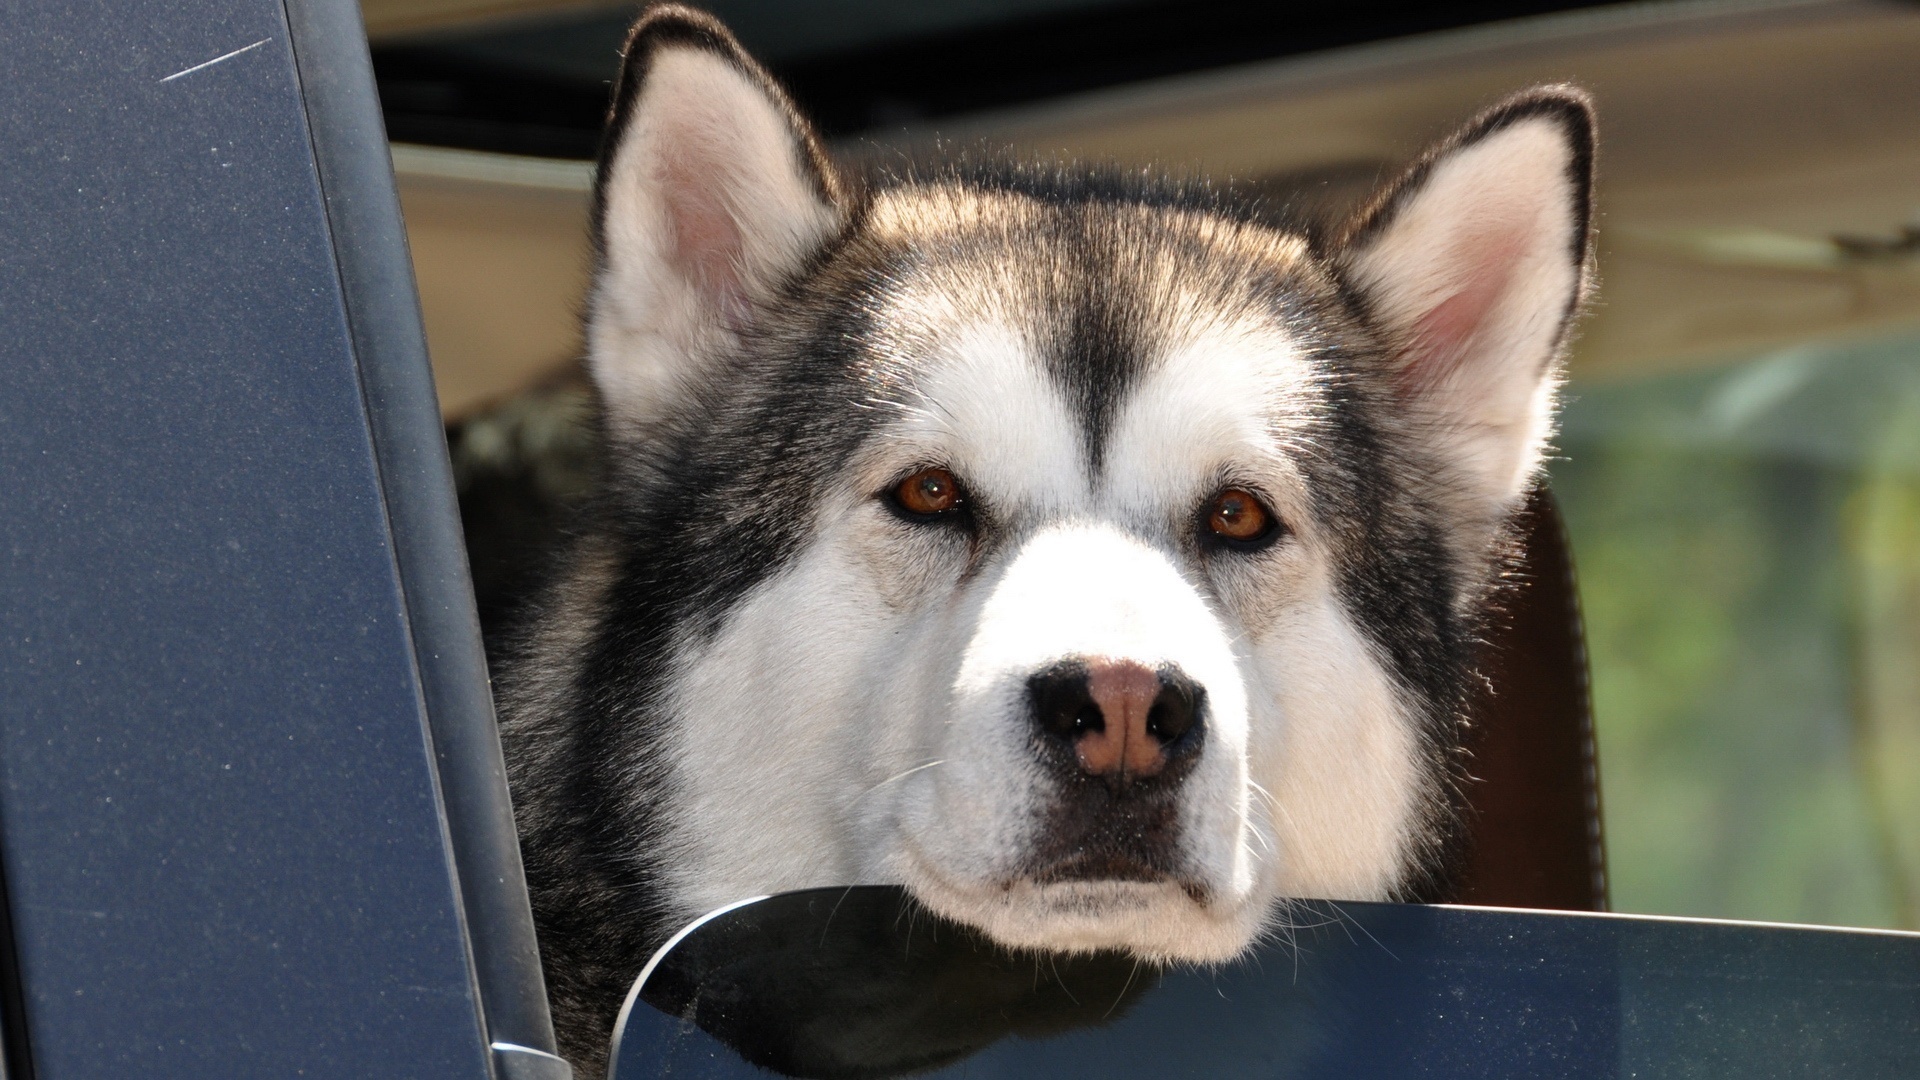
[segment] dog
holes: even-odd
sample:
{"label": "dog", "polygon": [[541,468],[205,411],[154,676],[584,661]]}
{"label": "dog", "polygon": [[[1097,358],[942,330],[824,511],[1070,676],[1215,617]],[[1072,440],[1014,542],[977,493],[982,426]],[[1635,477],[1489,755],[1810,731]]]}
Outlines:
{"label": "dog", "polygon": [[1589,284],[1593,111],[1580,90],[1544,86],[1503,101],[1433,148],[1341,225],[1300,232],[1205,184],[1090,168],[988,160],[843,174],[780,88],[708,14],[656,5],[635,24],[617,85],[594,198],[595,277],[585,327],[606,460],[593,510],[499,666],[502,732],[560,1045],[583,1075],[598,1075],[622,995],[651,952],[685,920],[748,896],[830,884],[899,883],[926,908],[1018,949],[1125,950],[1155,961],[1219,962],[1247,948],[1294,898],[1425,900],[1445,896],[1461,839],[1462,716],[1475,686],[1474,653],[1510,549],[1509,520],[1540,473],[1566,344]]}

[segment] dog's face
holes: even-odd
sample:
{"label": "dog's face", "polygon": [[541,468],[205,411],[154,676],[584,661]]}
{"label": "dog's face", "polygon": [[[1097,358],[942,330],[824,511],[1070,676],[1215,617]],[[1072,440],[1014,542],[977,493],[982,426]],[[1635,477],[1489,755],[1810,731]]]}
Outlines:
{"label": "dog's face", "polygon": [[671,895],[683,914],[763,892],[835,883],[904,882],[927,905],[1017,945],[1128,948],[1152,956],[1216,960],[1242,949],[1284,897],[1382,898],[1405,894],[1430,867],[1452,824],[1457,718],[1468,688],[1475,621],[1504,521],[1531,484],[1549,425],[1558,354],[1584,284],[1590,130],[1584,100],[1564,90],[1515,99],[1439,148],[1340,233],[1314,242],[1251,222],[1191,193],[1038,171],[950,172],[847,192],[781,95],[710,20],[670,9],[643,22],[631,47],[597,202],[601,268],[589,322],[592,369],[604,399],[621,518],[657,592],[647,616],[670,624],[646,694],[661,718],[634,759],[665,778]]}

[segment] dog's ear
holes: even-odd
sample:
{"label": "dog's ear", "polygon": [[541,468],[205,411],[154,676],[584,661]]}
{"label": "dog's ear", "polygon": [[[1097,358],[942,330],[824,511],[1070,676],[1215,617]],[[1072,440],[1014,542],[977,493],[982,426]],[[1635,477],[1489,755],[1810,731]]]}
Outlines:
{"label": "dog's ear", "polygon": [[784,283],[840,229],[844,215],[840,184],[814,133],[775,83],[717,20],[695,9],[665,3],[644,11],[628,40],[595,188],[594,225],[599,270],[589,316],[589,361],[616,435],[643,427],[705,374],[704,370],[759,316]]}
{"label": "dog's ear", "polygon": [[1335,243],[1334,260],[1394,349],[1393,378],[1404,416],[1423,433],[1442,466],[1453,475],[1470,547],[1506,517],[1534,480],[1550,432],[1562,353],[1588,286],[1594,129],[1590,99],[1571,87],[1544,87],[1515,96],[1488,111],[1431,151],[1359,213]]}

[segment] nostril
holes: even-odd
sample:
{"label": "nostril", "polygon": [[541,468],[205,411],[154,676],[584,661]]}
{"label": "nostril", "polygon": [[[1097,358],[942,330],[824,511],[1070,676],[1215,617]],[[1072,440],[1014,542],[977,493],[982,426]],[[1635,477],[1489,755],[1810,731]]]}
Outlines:
{"label": "nostril", "polygon": [[1147,732],[1163,743],[1169,743],[1179,738],[1191,725],[1191,714],[1183,715],[1180,703],[1168,701],[1164,693],[1150,710],[1147,721]]}
{"label": "nostril", "polygon": [[1038,726],[1049,735],[1069,744],[1086,734],[1105,730],[1104,715],[1090,694],[1088,673],[1085,665],[1065,660],[1029,677],[1028,691],[1033,714]]}
{"label": "nostril", "polygon": [[1189,733],[1194,727],[1199,717],[1201,690],[1192,680],[1175,668],[1164,668],[1159,672],[1160,690],[1147,714],[1146,731],[1163,745],[1170,746]]}
{"label": "nostril", "polygon": [[1033,720],[1045,740],[1068,754],[1079,770],[1123,782],[1159,775],[1176,759],[1192,758],[1199,745],[1197,733],[1204,710],[1204,691],[1174,664],[1156,669],[1132,660],[1094,657],[1065,659],[1029,677],[1027,685]]}

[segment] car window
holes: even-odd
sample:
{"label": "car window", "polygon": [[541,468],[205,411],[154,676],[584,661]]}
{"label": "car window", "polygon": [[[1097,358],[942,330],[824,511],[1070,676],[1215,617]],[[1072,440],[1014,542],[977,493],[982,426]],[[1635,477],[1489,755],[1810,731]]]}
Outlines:
{"label": "car window", "polygon": [[[1886,3],[1806,4],[1651,4],[1564,13],[1300,55],[1269,41],[1274,57],[960,108],[844,115],[835,151],[849,157],[917,152],[936,140],[1197,171],[1220,181],[1311,193],[1333,215],[1430,139],[1499,94],[1540,81],[1573,80],[1594,90],[1601,114],[1599,296],[1574,349],[1553,479],[1570,526],[1585,609],[1613,901],[1619,911],[1920,929],[1920,524],[1920,109],[1920,11]],[[505,460],[539,471],[542,497],[562,504],[585,484],[574,314],[585,275],[586,151],[501,155],[484,128],[415,128],[389,104],[396,160],[442,391],[467,476]],[[504,88],[509,66],[557,73],[562,52],[611,70],[606,33],[582,54],[538,46],[622,14],[396,31],[376,40],[386,79],[484,53]],[[856,47],[883,51],[1014,12],[984,4],[946,9],[944,30],[905,10],[854,29],[788,28],[764,6],[722,7],[775,60]],[[521,552],[545,537],[543,507],[492,505],[519,533],[475,555],[476,573],[511,579]],[[1092,17],[1102,6],[1060,4],[1030,17]]]}

